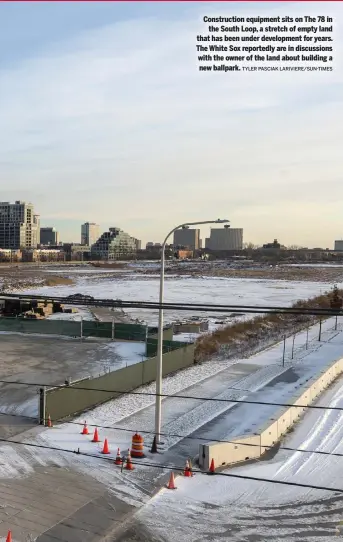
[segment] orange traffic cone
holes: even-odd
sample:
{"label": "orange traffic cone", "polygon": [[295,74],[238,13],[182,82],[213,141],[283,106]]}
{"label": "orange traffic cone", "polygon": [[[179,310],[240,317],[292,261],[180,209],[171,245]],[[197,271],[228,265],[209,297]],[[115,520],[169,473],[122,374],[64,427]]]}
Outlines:
{"label": "orange traffic cone", "polygon": [[118,447],[117,454],[115,461],[115,464],[120,466],[122,464],[122,460],[120,451],[120,447],[119,449]]}
{"label": "orange traffic cone", "polygon": [[215,474],[215,472],[214,459],[212,458],[209,471],[208,474]]}
{"label": "orange traffic cone", "polygon": [[191,477],[192,475],[191,469],[189,463],[189,462],[187,459],[184,471],[184,476],[187,477]]}
{"label": "orange traffic cone", "polygon": [[126,462],[125,469],[128,470],[134,470],[133,464],[132,463],[130,450],[129,448]]}
{"label": "orange traffic cone", "polygon": [[8,536],[7,534],[6,542],[12,542],[12,538],[11,531],[8,531]]}
{"label": "orange traffic cone", "polygon": [[94,434],[92,441],[94,443],[99,443],[100,441],[98,433],[98,429],[96,428],[95,427]]}
{"label": "orange traffic cone", "polygon": [[49,427],[53,427],[53,424],[52,423],[50,413],[48,416],[47,426]]}
{"label": "orange traffic cone", "polygon": [[86,421],[85,420],[83,429],[81,433],[83,435],[89,435],[89,433]]}
{"label": "orange traffic cone", "polygon": [[174,474],[175,473],[171,472],[169,482],[167,486],[167,489],[176,489],[175,483]]}
{"label": "orange traffic cone", "polygon": [[103,449],[101,453],[104,454],[110,454],[109,445],[108,447],[108,442],[107,438],[105,438],[104,443]]}

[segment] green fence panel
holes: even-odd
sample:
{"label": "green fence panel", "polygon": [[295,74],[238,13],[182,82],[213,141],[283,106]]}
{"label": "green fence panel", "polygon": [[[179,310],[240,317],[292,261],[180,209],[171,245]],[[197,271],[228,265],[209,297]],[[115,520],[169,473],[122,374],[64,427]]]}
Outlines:
{"label": "green fence panel", "polygon": [[0,331],[7,331],[12,332],[10,331],[17,332],[23,332],[23,329],[21,325],[21,320],[14,318],[0,318]]}
{"label": "green fence panel", "polygon": [[146,335],[146,326],[140,324],[136,324],[114,323],[114,337],[117,339],[136,341],[145,341]]}
{"label": "green fence panel", "polygon": [[111,339],[114,333],[114,338],[118,340],[136,341],[138,342],[145,341],[147,332],[146,326],[139,324],[131,324],[91,321],[85,320],[81,321],[61,320],[42,320],[4,317],[0,319],[0,331],[18,332],[25,333],[52,334],[69,336],[74,337],[80,337],[82,332],[82,336],[87,337],[98,337]]}
{"label": "green fence panel", "polygon": [[16,318],[0,318],[0,330],[2,331],[26,333],[30,334],[34,333],[41,334],[47,334],[73,336],[80,336],[81,326],[80,322],[57,320],[40,320]]}
{"label": "green fence panel", "polygon": [[88,337],[112,338],[112,322],[106,322],[88,321],[84,320],[82,323],[82,335]]}
{"label": "green fence panel", "polygon": [[[188,345],[189,343],[177,341],[172,341],[164,340],[163,343],[163,353],[167,353],[183,347]],[[146,345],[146,357],[153,357],[157,355],[157,349],[158,339],[148,338]]]}

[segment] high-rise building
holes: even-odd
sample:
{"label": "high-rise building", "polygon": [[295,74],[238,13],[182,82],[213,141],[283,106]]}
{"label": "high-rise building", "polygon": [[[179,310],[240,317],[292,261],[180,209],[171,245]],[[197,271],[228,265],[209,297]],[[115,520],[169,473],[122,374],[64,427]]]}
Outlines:
{"label": "high-rise building", "polygon": [[206,248],[213,250],[221,251],[234,250],[242,250],[243,246],[243,228],[231,228],[227,224],[222,228],[211,228],[210,237],[206,239]]}
{"label": "high-rise building", "polygon": [[15,201],[14,205],[8,202],[0,202],[0,248],[17,249],[36,248],[40,241],[40,217],[34,211],[34,206],[30,203],[19,201]]}
{"label": "high-rise building", "polygon": [[183,247],[192,250],[198,250],[200,247],[200,229],[183,228],[185,229],[179,229],[174,232],[174,247]]}
{"label": "high-rise building", "polygon": [[133,257],[137,251],[135,239],[125,232],[118,228],[112,227],[108,231],[103,233],[101,236],[91,248],[91,253],[93,259],[113,260],[128,257]]}
{"label": "high-rise building", "polygon": [[99,224],[86,222],[87,223],[82,224],[81,229],[81,244],[89,246],[93,245],[99,239],[100,235],[100,228]]}
{"label": "high-rise building", "polygon": [[41,227],[40,230],[40,244],[43,245],[51,245],[55,246],[59,244],[59,234],[54,227]]}
{"label": "high-rise building", "polygon": [[141,240],[134,238],[132,238],[134,241],[136,245],[136,250],[138,250],[136,251],[141,250]]}
{"label": "high-rise building", "polygon": [[334,245],[334,250],[337,251],[343,251],[343,240],[335,240]]}

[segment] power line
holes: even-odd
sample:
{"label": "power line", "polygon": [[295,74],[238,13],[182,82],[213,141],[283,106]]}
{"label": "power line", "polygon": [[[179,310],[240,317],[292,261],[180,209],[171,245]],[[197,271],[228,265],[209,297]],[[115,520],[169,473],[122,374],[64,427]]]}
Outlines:
{"label": "power line", "polygon": [[[118,396],[123,395],[152,396],[154,397],[159,396],[165,398],[195,400],[203,402],[209,401],[216,402],[250,404],[264,406],[277,406],[281,407],[322,410],[343,411],[343,407],[338,407],[315,405],[296,405],[287,403],[283,403],[259,401],[254,401],[245,399],[227,398],[190,396],[186,395],[156,394],[156,392],[148,392],[126,391],[92,388],[82,386],[64,385],[53,385],[45,383],[32,383],[16,381],[0,380],[0,384],[15,385],[33,386],[37,388],[47,388],[52,387],[49,389],[66,389],[74,391],[80,390],[83,391],[93,391],[98,392],[118,394]],[[237,389],[232,391],[240,392],[241,390]]]}
{"label": "power line", "polygon": [[[256,477],[223,472],[214,472],[212,476],[222,476],[230,478],[234,478],[244,480],[263,482],[274,484],[320,490],[343,494],[343,488],[332,488],[325,486],[320,486],[295,482]],[[24,442],[0,438],[0,442],[4,442],[8,444],[12,444],[49,450],[72,454],[85,457],[100,459],[113,462],[114,458],[105,457],[99,455],[86,453],[79,450],[71,450],[50,446]],[[147,462],[141,463],[132,459],[132,464],[153,468],[164,469],[181,472],[185,471],[183,467],[176,465],[167,465],[156,463],[149,463]],[[198,469],[192,469],[193,473],[197,474],[208,475],[208,473]]]}
{"label": "power line", "polygon": [[[343,453],[322,451],[323,450],[316,450],[295,448],[283,446],[258,444],[227,440],[205,437],[201,436],[183,435],[176,433],[161,432],[160,435],[164,437],[173,437],[181,439],[196,440],[196,441],[200,440],[213,443],[218,443],[231,444],[249,447],[257,447],[272,450],[277,447],[278,450],[313,454],[336,457],[343,457]],[[132,433],[134,432],[132,428],[117,426],[107,426],[96,424],[92,424],[88,423],[87,426],[106,430],[127,432]],[[24,418],[37,421],[37,417],[26,416],[15,414],[9,414],[4,412],[0,412],[0,415],[7,416]],[[62,421],[61,424],[83,426],[85,422],[67,421]],[[143,430],[140,429],[139,433],[151,435],[155,435],[155,431]],[[49,421],[45,418],[45,422]]]}
{"label": "power line", "polygon": [[57,296],[47,296],[23,294],[7,294],[0,291],[0,297],[7,297],[23,300],[35,300],[54,301],[70,305],[87,306],[97,306],[129,308],[141,308],[153,310],[157,310],[162,308],[165,310],[170,310],[212,312],[250,313],[263,314],[269,313],[276,314],[280,313],[285,314],[314,315],[321,316],[325,315],[330,316],[343,316],[343,309],[339,309],[315,307],[294,307],[266,306],[238,305],[205,304],[189,303],[179,303],[165,302],[161,304],[157,302],[104,299],[86,299],[86,297],[72,298]]}

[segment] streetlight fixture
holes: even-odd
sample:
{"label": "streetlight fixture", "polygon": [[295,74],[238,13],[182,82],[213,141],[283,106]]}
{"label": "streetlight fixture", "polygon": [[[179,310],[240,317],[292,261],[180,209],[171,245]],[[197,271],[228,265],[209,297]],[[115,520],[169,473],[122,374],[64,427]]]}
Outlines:
{"label": "streetlight fixture", "polygon": [[228,223],[230,220],[222,219],[217,219],[217,220],[193,222],[184,223],[175,227],[168,233],[163,242],[161,250],[160,286],[159,293],[159,309],[158,332],[157,357],[156,382],[155,422],[155,429],[156,443],[160,443],[161,425],[161,415],[162,399],[161,395],[162,391],[162,374],[163,352],[163,308],[162,308],[164,292],[164,279],[165,257],[165,247],[168,239],[177,229],[186,229],[192,226],[208,224],[217,224]]}

